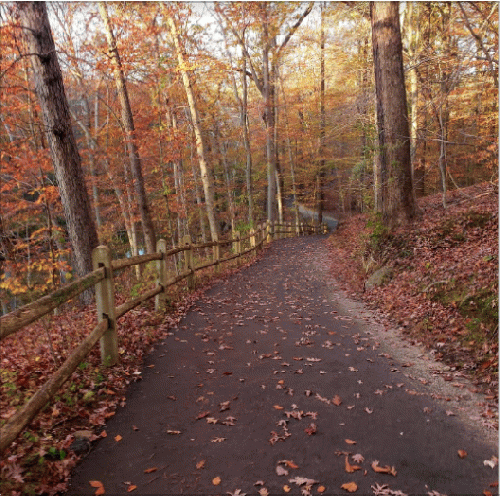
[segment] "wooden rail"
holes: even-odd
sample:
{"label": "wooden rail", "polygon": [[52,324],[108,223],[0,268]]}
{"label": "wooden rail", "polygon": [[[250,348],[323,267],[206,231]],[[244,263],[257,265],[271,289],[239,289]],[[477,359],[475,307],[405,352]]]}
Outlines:
{"label": "wooden rail", "polygon": [[[263,245],[277,239],[299,235],[327,233],[327,225],[285,224],[273,224],[269,222],[258,226],[256,230],[252,229],[248,235],[241,237],[238,231],[233,232],[233,239],[201,244],[192,244],[189,236],[183,238],[179,247],[167,250],[166,240],[158,240],[156,253],[112,261],[108,247],[100,246],[93,251],[94,270],[87,275],[55,291],[0,318],[0,340],[20,330],[91,287],[96,286],[96,303],[98,324],[70,355],[63,364],[52,376],[7,422],[0,430],[0,454],[8,447],[63,385],[100,339],[101,361],[105,366],[111,366],[117,363],[119,357],[116,324],[117,319],[143,302],[155,297],[155,309],[159,311],[164,310],[166,302],[166,288],[185,279],[189,290],[195,288],[195,275],[197,271],[213,266],[217,268],[220,264],[261,249]],[[116,307],[115,300],[113,276],[114,272],[132,266],[146,263],[156,261],[156,287]],[[176,276],[167,279],[167,258],[180,252],[184,253],[184,270]],[[193,254],[194,250],[213,248],[212,259],[195,266]],[[232,245],[233,254],[224,258],[220,258],[220,246]],[[247,241],[249,246],[244,248]]]}

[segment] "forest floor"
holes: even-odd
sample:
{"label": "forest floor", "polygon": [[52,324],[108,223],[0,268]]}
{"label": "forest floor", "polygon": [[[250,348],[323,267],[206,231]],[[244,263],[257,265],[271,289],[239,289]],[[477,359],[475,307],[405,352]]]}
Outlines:
{"label": "forest floor", "polygon": [[[396,495],[398,490],[423,489],[422,480],[430,481],[429,491],[466,489],[467,477],[486,494],[494,491],[495,446],[498,423],[498,348],[496,320],[498,253],[498,202],[495,190],[485,185],[450,193],[448,210],[441,209],[439,196],[421,199],[420,214],[412,227],[389,234],[366,216],[345,218],[333,236],[284,240],[272,245],[248,267],[227,270],[218,279],[177,301],[168,314],[158,315],[149,304],[130,312],[119,321],[120,365],[105,370],[99,364],[99,349],[93,351],[55,398],[8,451],[0,463],[0,494],[53,494],[64,492],[75,464],[90,452],[74,481],[73,493],[111,493],[226,492],[307,492],[308,480],[318,480],[312,492],[341,493],[341,484],[357,483],[358,493]],[[0,350],[2,369],[0,422],[4,422],[40,386],[95,323],[94,311],[77,307],[7,338]],[[102,471],[121,456],[137,466],[137,478],[126,477],[113,483]],[[366,280],[376,267],[390,264],[393,278],[381,287],[366,291]],[[179,472],[168,471],[156,460],[153,447],[156,441],[168,448],[164,454],[172,464],[171,448],[178,451]],[[398,476],[378,471],[362,459],[385,462]],[[232,459],[238,459],[244,485],[231,476]],[[430,430],[437,441],[431,457],[428,451],[429,437],[417,438]],[[144,409],[144,386],[148,382],[154,402]],[[401,419],[415,438],[398,438]],[[451,475],[439,476],[450,465],[451,474],[466,474],[453,487]],[[105,455],[97,464],[92,461],[94,446]],[[380,370],[373,378],[366,368],[375,363]],[[383,439],[379,436],[389,422],[392,426]],[[412,457],[429,457],[423,466]],[[201,452],[198,443],[189,439],[206,439]],[[294,476],[294,483],[284,478],[284,470]],[[186,363],[191,364],[185,374],[177,374]],[[105,486],[91,486],[88,481],[102,482]],[[240,455],[243,446],[251,455]],[[405,454],[411,444],[414,454]],[[355,439],[357,448],[346,442]]]}
{"label": "forest floor", "polygon": [[[331,273],[351,295],[366,302],[389,322],[398,325],[401,332],[414,343],[421,343],[431,350],[435,358],[473,379],[478,389],[486,393],[489,399],[498,403],[498,185],[482,184],[449,192],[447,196],[447,208],[443,209],[441,193],[418,200],[418,214],[413,222],[392,232],[386,231],[373,215],[358,215],[345,218],[330,238]],[[367,283],[370,275],[380,268],[387,269],[380,285],[372,287]],[[498,419],[492,412],[491,421],[497,423]]]}

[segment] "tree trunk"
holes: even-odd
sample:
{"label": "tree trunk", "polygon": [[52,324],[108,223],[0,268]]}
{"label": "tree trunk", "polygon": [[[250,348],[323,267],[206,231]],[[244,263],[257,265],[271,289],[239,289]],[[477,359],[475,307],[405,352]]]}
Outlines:
{"label": "tree trunk", "polygon": [[274,144],[274,133],[275,117],[273,105],[273,90],[272,73],[269,69],[270,38],[268,30],[269,26],[268,11],[268,3],[264,2],[260,5],[263,12],[263,39],[263,95],[265,103],[265,114],[264,114],[266,133],[266,159],[267,181],[267,200],[266,204],[267,218],[270,222],[274,222],[276,209],[276,168]]}
{"label": "tree trunk", "polygon": [[204,190],[206,210],[209,223],[212,241],[218,241],[218,230],[215,218],[215,209],[214,186],[213,175],[207,164],[205,146],[202,135],[195,98],[190,79],[188,74],[178,31],[173,18],[168,13],[166,18],[174,44],[177,53],[178,63],[186,93],[190,110],[195,137],[196,147],[201,174],[201,178]]}
{"label": "tree trunk", "polygon": [[370,2],[376,95],[377,101],[377,120],[379,143],[380,164],[382,173],[381,196],[383,218],[386,225],[393,225],[402,220],[406,221],[414,217],[415,207],[413,196],[411,173],[410,140],[405,83],[404,79],[401,36],[399,18],[399,2]]}
{"label": "tree trunk", "polygon": [[324,193],[323,190],[323,182],[325,174],[325,127],[326,123],[325,116],[325,44],[324,21],[324,1],[320,5],[321,9],[320,36],[320,145],[319,149],[320,159],[317,181],[317,208],[318,222],[320,226],[323,221]]}
{"label": "tree trunk", "polygon": [[133,178],[141,219],[144,236],[144,240],[147,253],[154,253],[156,249],[156,237],[153,223],[149,209],[144,184],[141,161],[135,141],[136,137],[133,117],[120,58],[110,21],[108,16],[106,3],[99,1],[99,10],[104,23],[107,38],[109,54],[113,64],[115,82],[120,103],[122,115],[121,116],[122,124],[126,134],[126,142]]}
{"label": "tree trunk", "polygon": [[[91,213],[90,202],[82,170],[80,157],[71,125],[69,108],[63,84],[62,76],[55,49],[45,3],[41,2],[17,2],[18,11],[28,52],[30,56],[34,74],[36,92],[41,106],[46,135],[49,144],[72,247],[74,267],[77,275],[81,277],[92,270],[92,249],[98,245],[97,233]],[[84,303],[90,303],[92,293],[85,291],[83,298]]]}
{"label": "tree trunk", "polygon": [[252,157],[251,153],[249,129],[248,112],[248,93],[246,69],[246,58],[243,57],[242,78],[242,95],[241,118],[243,130],[244,142],[246,157],[246,183],[248,199],[248,218],[250,226],[253,227],[254,219],[254,205],[253,198],[252,175]]}

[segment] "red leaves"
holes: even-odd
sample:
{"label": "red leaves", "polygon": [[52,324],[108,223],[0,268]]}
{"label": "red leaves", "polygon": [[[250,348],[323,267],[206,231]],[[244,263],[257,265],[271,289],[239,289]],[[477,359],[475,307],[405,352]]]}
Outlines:
{"label": "red leaves", "polygon": [[316,433],[317,431],[317,427],[315,423],[311,423],[308,427],[304,429],[304,432],[310,436]]}

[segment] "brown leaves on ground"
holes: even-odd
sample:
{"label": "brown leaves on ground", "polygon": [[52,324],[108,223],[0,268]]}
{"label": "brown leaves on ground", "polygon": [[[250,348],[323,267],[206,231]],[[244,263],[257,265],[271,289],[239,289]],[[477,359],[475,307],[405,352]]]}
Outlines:
{"label": "brown leaves on ground", "polygon": [[345,490],[350,493],[357,491],[358,487],[356,483],[354,482],[349,482],[341,485],[341,488]]}
{"label": "brown leaves on ground", "polygon": [[102,495],[105,494],[105,490],[103,485],[102,482],[93,480],[95,481],[89,481],[90,486],[94,488],[96,488],[95,495],[96,496]]}
{"label": "brown leaves on ground", "polygon": [[345,471],[348,473],[353,473],[358,470],[361,470],[361,467],[357,465],[351,465],[348,460],[348,456],[346,454],[345,459]]}
{"label": "brown leaves on ground", "polygon": [[[401,226],[389,233],[379,234],[366,214],[356,215],[343,219],[337,231],[330,238],[331,274],[349,290],[357,292],[367,301],[379,309],[404,328],[404,332],[436,351],[436,357],[465,370],[477,379],[482,390],[498,398],[498,334],[491,331],[497,327],[498,321],[496,304],[498,291],[498,196],[495,185],[485,183],[447,193],[447,210],[442,207],[442,195],[438,194],[418,199],[418,217],[410,224]],[[374,268],[388,265],[393,271],[392,279],[387,284],[364,291],[364,284]],[[363,260],[374,260],[371,267],[363,266]]]}
{"label": "brown leaves on ground", "polygon": [[372,462],[371,466],[374,471],[378,473],[381,473],[388,474],[396,477],[397,473],[394,466],[389,466],[389,465],[382,467],[377,464],[380,463],[376,460]]}

